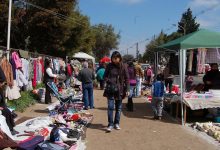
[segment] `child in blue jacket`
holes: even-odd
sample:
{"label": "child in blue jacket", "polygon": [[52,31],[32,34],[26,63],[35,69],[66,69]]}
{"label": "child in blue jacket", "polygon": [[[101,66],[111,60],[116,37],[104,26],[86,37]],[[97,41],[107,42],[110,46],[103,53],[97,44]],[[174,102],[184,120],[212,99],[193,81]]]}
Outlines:
{"label": "child in blue jacket", "polygon": [[165,86],[163,81],[164,79],[163,75],[162,74],[158,74],[155,82],[153,83],[152,88],[152,107],[154,114],[154,119],[156,119],[161,120],[163,107],[163,102],[165,90]]}

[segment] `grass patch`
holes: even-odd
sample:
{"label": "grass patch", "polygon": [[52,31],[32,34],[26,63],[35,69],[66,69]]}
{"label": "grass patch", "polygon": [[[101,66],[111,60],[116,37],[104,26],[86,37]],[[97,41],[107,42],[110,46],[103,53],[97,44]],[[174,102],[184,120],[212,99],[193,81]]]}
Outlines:
{"label": "grass patch", "polygon": [[43,83],[39,83],[38,85],[37,83],[36,89],[45,88],[45,84]]}
{"label": "grass patch", "polygon": [[34,104],[35,104],[37,99],[35,95],[30,91],[24,91],[26,92],[21,92],[21,97],[19,99],[11,101],[8,101],[7,105],[12,108],[15,108],[16,111],[23,112],[25,111],[25,109]]}

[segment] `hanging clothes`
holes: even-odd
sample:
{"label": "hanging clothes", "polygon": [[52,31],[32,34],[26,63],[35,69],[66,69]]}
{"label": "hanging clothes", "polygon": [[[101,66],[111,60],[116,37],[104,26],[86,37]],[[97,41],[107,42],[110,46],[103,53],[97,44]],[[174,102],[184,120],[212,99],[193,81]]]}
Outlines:
{"label": "hanging clothes", "polygon": [[34,64],[33,69],[34,75],[33,73],[32,85],[34,89],[37,85],[37,61],[35,60],[33,62]]}
{"label": "hanging clothes", "polygon": [[13,78],[15,81],[16,79],[16,65],[13,59],[11,57],[10,61],[11,67],[12,65]]}
{"label": "hanging clothes", "polygon": [[193,58],[192,69],[192,73],[193,75],[197,75],[197,58],[198,50],[194,50],[193,53]]}
{"label": "hanging clothes", "polygon": [[42,66],[39,59],[38,58],[36,66],[37,77],[37,81],[39,84],[42,80],[43,73],[42,72]]}
{"label": "hanging clothes", "polygon": [[15,79],[13,82],[13,86],[11,87],[8,86],[6,89],[5,95],[8,99],[9,100],[16,100],[20,98],[21,96],[20,91],[19,93],[20,89],[20,87],[19,89],[16,81]]}
{"label": "hanging clothes", "polygon": [[10,63],[8,61],[6,57],[3,57],[3,58],[0,63],[0,65],[5,75],[6,79],[7,85],[12,86],[13,86],[14,82],[13,75],[12,67]]}
{"label": "hanging clothes", "polygon": [[205,73],[205,63],[206,51],[208,51],[204,48],[201,48],[199,49],[198,50],[197,60],[198,58],[197,66],[197,72],[201,74],[204,73]]}
{"label": "hanging clothes", "polygon": [[26,80],[29,80],[29,63],[26,59],[22,58],[21,61],[22,59],[22,70]]}
{"label": "hanging clothes", "polygon": [[25,77],[21,70],[19,69],[17,69],[16,72],[16,79],[18,87],[28,86],[26,85],[28,85],[28,81]]}
{"label": "hanging clothes", "polygon": [[190,50],[190,52],[188,60],[188,70],[186,71],[192,72],[193,60],[193,50]]}
{"label": "hanging clothes", "polygon": [[42,69],[42,74],[44,74],[44,62],[43,58],[40,58],[40,61]]}
{"label": "hanging clothes", "polygon": [[212,48],[214,49],[208,49],[206,55],[205,63],[207,64],[216,63],[220,64],[220,49],[216,48]]}
{"label": "hanging clothes", "polygon": [[17,69],[22,67],[22,62],[17,52],[15,50],[12,54],[12,58],[14,61],[16,66],[16,70]]}
{"label": "hanging clothes", "polygon": [[55,59],[53,59],[53,64],[54,66],[53,67],[56,74],[58,74],[58,73],[60,69],[60,67],[59,60]]}

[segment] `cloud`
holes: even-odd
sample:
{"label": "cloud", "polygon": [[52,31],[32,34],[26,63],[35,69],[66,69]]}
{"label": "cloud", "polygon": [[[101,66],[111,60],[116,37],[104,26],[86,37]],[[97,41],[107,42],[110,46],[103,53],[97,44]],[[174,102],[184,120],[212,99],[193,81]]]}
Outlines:
{"label": "cloud", "polygon": [[114,0],[117,2],[131,5],[133,4],[137,4],[143,2],[145,0]]}
{"label": "cloud", "polygon": [[198,8],[205,7],[210,8],[208,7],[213,7],[220,4],[220,0],[191,0],[193,1],[189,2],[189,6],[193,8]]}
{"label": "cloud", "polygon": [[220,9],[220,0],[192,0],[188,3],[188,7],[190,7],[192,9],[194,14],[198,15],[197,18],[197,22],[200,23],[202,29],[203,28],[207,28],[212,29],[218,26],[220,22],[220,15],[219,17]]}

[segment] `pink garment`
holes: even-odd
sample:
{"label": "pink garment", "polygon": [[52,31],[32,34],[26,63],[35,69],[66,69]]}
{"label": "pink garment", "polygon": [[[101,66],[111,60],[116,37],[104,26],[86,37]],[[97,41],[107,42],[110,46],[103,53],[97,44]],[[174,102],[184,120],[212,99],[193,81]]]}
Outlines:
{"label": "pink garment", "polygon": [[197,62],[197,72],[200,73],[205,73],[205,62],[206,52],[207,50],[203,48],[199,48],[201,49],[198,49]]}
{"label": "pink garment", "polygon": [[32,85],[34,89],[37,85],[37,62],[38,61],[34,60],[34,69],[33,67],[34,71],[34,78],[32,80]]}
{"label": "pink garment", "polygon": [[22,62],[17,52],[13,52],[12,55],[12,59],[14,60],[16,67],[16,69],[21,68],[22,68]]}

